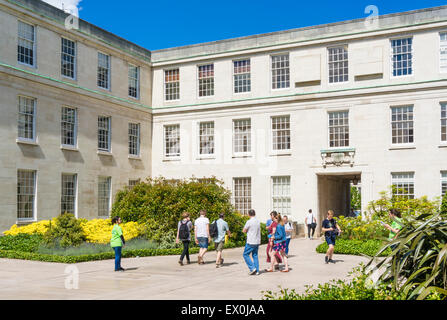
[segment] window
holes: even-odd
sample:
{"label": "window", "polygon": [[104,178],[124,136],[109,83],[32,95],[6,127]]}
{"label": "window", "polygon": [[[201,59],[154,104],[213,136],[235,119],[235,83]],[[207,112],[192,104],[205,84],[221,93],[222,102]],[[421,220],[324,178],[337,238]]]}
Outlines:
{"label": "window", "polygon": [[98,149],[101,151],[105,151],[109,152],[110,150],[111,134],[111,117],[99,116],[98,119]]}
{"label": "window", "polygon": [[62,107],[61,124],[61,144],[74,147],[77,143],[77,110],[73,108],[67,107]]}
{"label": "window", "polygon": [[98,182],[98,216],[101,217],[107,217],[109,216],[111,195],[110,196],[111,190],[111,177],[99,177]]}
{"label": "window", "polygon": [[36,171],[18,170],[17,183],[17,214],[18,220],[33,220],[35,217],[35,202],[36,180]]}
{"label": "window", "polygon": [[410,173],[392,173],[392,177],[393,195],[395,197],[403,197],[409,199],[414,199],[414,173],[408,172]]}
{"label": "window", "polygon": [[214,153],[214,122],[201,122],[199,125],[199,155],[213,155]]}
{"label": "window", "polygon": [[241,120],[233,120],[233,151],[235,154],[240,153],[251,153],[251,119],[243,119]]}
{"label": "window", "polygon": [[392,143],[395,144],[414,143],[413,112],[413,106],[405,106],[403,107],[392,107]]}
{"label": "window", "polygon": [[35,66],[35,27],[26,23],[19,21],[18,24],[18,62],[32,66]]}
{"label": "window", "polygon": [[97,81],[98,87],[106,89],[110,89],[110,56],[103,54],[99,52],[98,55],[98,72],[97,77],[98,77]]}
{"label": "window", "polygon": [[128,83],[129,81],[128,92],[129,96],[134,98],[137,99],[139,98],[139,67],[131,65],[129,65],[128,72]]}
{"label": "window", "polygon": [[129,180],[128,185],[129,188],[133,188],[134,187],[140,183],[140,179],[136,179],[132,180],[133,179]]}
{"label": "window", "polygon": [[447,142],[447,103],[442,103],[441,106],[441,141],[446,142]]}
{"label": "window", "polygon": [[247,215],[252,206],[251,201],[251,178],[250,177],[246,178],[233,178],[233,200],[236,211],[242,214]]}
{"label": "window", "polygon": [[35,104],[35,99],[19,96],[18,125],[18,138],[20,139],[34,141],[35,139],[35,120],[36,122],[35,115],[36,111]]}
{"label": "window", "polygon": [[180,155],[180,125],[169,125],[164,127],[165,135],[165,157],[179,157]]}
{"label": "window", "polygon": [[412,46],[412,38],[405,38],[399,39],[391,40],[392,56],[393,76],[397,77],[398,76],[402,76],[411,75],[413,72],[412,57],[413,59]]}
{"label": "window", "polygon": [[447,194],[447,171],[442,171],[441,174],[441,195],[443,196]]}
{"label": "window", "polygon": [[340,112],[329,112],[329,147],[349,147],[349,111],[342,111]]}
{"label": "window", "polygon": [[140,152],[140,124],[130,123],[129,124],[128,130],[129,140],[129,153],[130,155],[139,156]]}
{"label": "window", "polygon": [[250,59],[245,59],[247,60],[243,60],[235,61],[233,62],[234,68],[234,93],[239,93],[250,92],[251,90],[251,70]]}
{"label": "window", "polygon": [[68,213],[76,215],[76,208],[77,178],[77,174],[62,174],[62,184],[61,189],[62,187],[61,198],[61,214]]}
{"label": "window", "polygon": [[290,86],[290,81],[289,58],[289,54],[284,54],[282,55],[276,55],[271,57],[272,65],[272,89],[276,89],[289,88]]}
{"label": "window", "polygon": [[290,116],[280,116],[278,117],[272,117],[272,133],[273,149],[274,151],[283,150],[291,150],[290,123]]}
{"label": "window", "polygon": [[348,50],[346,46],[342,46],[340,47],[328,48],[329,75],[329,83],[347,82],[349,78],[348,71]]}
{"label": "window", "polygon": [[199,97],[209,96],[213,96],[214,94],[214,64],[208,64],[210,65],[206,65],[200,66],[198,68],[199,90]]}
{"label": "window", "polygon": [[272,204],[273,210],[277,211],[282,215],[291,215],[291,201],[290,180],[290,176],[284,176],[282,177],[272,177]]}
{"label": "window", "polygon": [[75,74],[76,52],[76,43],[67,39],[63,38],[61,40],[61,74],[66,77],[73,79],[75,79]]}
{"label": "window", "polygon": [[442,73],[446,73],[447,71],[447,33],[441,33],[440,36],[440,70]]}
{"label": "window", "polygon": [[180,98],[180,80],[179,69],[176,69],[172,70],[165,70],[165,100],[168,101],[179,100]]}

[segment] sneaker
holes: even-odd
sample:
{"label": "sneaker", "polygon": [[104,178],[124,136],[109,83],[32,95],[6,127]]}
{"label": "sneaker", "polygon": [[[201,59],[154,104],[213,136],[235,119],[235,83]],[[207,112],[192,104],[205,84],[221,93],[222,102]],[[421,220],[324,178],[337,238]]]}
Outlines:
{"label": "sneaker", "polygon": [[258,272],[256,272],[256,275],[260,275],[260,273]]}
{"label": "sneaker", "polygon": [[180,266],[183,266],[183,263],[180,259],[178,262]]}
{"label": "sneaker", "polygon": [[253,269],[250,273],[249,271],[249,275],[255,275],[257,272],[255,268],[254,271]]}
{"label": "sneaker", "polygon": [[187,262],[188,265],[192,263],[191,262],[189,259]]}
{"label": "sneaker", "polygon": [[221,257],[220,264],[223,265],[224,261],[223,257],[222,259]]}
{"label": "sneaker", "polygon": [[126,271],[125,270],[124,268],[121,268],[117,271],[122,272]]}
{"label": "sneaker", "polygon": [[329,260],[328,256],[325,256],[325,263],[328,264]]}

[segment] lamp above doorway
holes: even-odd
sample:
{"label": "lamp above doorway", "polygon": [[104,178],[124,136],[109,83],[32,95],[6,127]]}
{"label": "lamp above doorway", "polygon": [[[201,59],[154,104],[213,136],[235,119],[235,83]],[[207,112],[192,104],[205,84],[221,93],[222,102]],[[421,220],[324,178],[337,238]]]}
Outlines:
{"label": "lamp above doorway", "polygon": [[357,186],[359,181],[359,179],[357,177],[356,175],[352,181],[353,185]]}

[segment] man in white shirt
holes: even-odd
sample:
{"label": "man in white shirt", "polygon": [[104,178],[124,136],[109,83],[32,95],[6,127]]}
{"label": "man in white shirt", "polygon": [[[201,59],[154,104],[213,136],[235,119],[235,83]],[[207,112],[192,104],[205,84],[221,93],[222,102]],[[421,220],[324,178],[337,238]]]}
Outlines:
{"label": "man in white shirt", "polygon": [[[247,240],[245,248],[243,255],[245,261],[249,269],[249,275],[259,275],[259,267],[258,250],[261,243],[261,235],[260,224],[259,220],[255,218],[255,210],[251,209],[250,208],[249,213],[250,219],[248,220],[243,229],[243,232],[247,234]],[[252,255],[253,261],[249,256]]]}
{"label": "man in white shirt", "polygon": [[[308,238],[311,239],[312,239],[315,233],[316,225],[316,219],[313,213],[312,214],[312,209],[309,209],[309,212],[305,219],[305,224],[307,225],[308,229]],[[311,229],[312,231],[312,236],[311,233]]]}
{"label": "man in white shirt", "polygon": [[194,228],[195,234],[195,240],[199,247],[198,264],[205,264],[203,259],[204,255],[207,251],[209,244],[211,240],[209,232],[209,220],[206,216],[206,211],[201,209],[199,218],[195,220]]}

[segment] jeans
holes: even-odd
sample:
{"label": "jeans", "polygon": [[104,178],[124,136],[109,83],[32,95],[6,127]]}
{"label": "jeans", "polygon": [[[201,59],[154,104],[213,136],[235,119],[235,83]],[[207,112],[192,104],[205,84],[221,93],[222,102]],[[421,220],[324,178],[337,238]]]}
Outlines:
{"label": "jeans", "polygon": [[190,261],[189,252],[189,247],[190,241],[188,240],[182,240],[183,246],[183,251],[180,257],[180,261],[184,261],[183,260],[186,255],[186,258],[188,262]]}
{"label": "jeans", "polygon": [[288,255],[289,250],[289,246],[291,239],[292,238],[287,238],[286,241],[286,245],[285,254]]}
{"label": "jeans", "polygon": [[120,246],[118,247],[113,247],[113,248],[115,252],[115,271],[119,271],[121,268],[121,259],[122,247]]}
{"label": "jeans", "polygon": [[310,238],[311,236],[311,231],[312,229],[312,238],[314,235],[315,231],[315,227],[312,226],[314,225],[309,224],[307,225],[308,229],[308,238]]}
{"label": "jeans", "polygon": [[[245,261],[250,271],[257,270],[255,271],[259,272],[259,266],[258,253],[259,245],[254,245],[246,244],[243,255]],[[249,257],[251,253],[253,260]]]}

